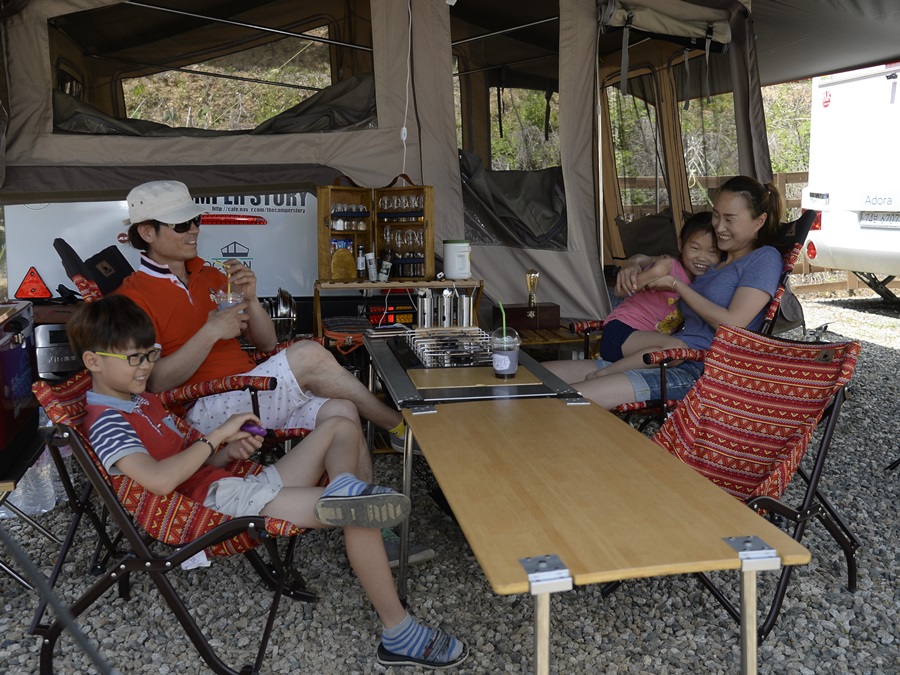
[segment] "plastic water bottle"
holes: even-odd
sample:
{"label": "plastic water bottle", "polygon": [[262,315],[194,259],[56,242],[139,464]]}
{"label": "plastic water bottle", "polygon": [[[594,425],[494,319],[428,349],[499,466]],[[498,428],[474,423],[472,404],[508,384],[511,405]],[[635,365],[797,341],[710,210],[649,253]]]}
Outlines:
{"label": "plastic water bottle", "polygon": [[[55,491],[53,481],[55,470],[49,452],[45,450],[40,456],[33,466],[28,469],[14,491],[9,496],[7,501],[11,503],[28,515],[39,515],[52,509],[56,504]],[[11,517],[15,515],[4,507],[0,512],[0,517]]]}

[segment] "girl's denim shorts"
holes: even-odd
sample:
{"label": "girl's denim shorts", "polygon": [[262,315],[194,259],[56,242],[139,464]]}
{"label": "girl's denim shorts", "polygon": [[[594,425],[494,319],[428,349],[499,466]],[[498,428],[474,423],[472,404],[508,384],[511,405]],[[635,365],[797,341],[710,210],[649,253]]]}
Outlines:
{"label": "girl's denim shorts", "polygon": [[[688,392],[703,372],[703,366],[700,362],[686,361],[679,365],[667,368],[666,382],[667,386],[667,400],[679,400],[685,397]],[[635,401],[657,400],[661,398],[660,384],[661,378],[659,367],[655,366],[651,368],[625,371],[624,373],[629,379],[635,392]],[[606,367],[610,362],[599,359],[594,359],[599,370]]]}

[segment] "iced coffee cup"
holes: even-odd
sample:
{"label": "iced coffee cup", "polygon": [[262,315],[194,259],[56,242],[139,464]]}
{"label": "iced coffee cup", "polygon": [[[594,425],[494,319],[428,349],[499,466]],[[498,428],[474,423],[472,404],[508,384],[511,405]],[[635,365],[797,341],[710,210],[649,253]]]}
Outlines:
{"label": "iced coffee cup", "polygon": [[495,377],[502,379],[509,379],[515,377],[519,358],[520,339],[516,330],[510,327],[501,327],[493,331],[491,335],[492,360]]}

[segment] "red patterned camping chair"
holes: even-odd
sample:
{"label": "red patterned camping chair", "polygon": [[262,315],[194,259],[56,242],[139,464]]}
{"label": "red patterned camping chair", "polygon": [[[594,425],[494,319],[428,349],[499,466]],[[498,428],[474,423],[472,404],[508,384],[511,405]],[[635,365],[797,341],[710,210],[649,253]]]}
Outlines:
{"label": "red patterned camping chair", "polygon": [[[767,309],[760,331],[763,335],[772,335],[799,326],[805,327],[802,310],[799,303],[790,291],[790,277],[801,254],[803,246],[817,214],[811,211],[804,211],[798,219],[781,225],[777,240],[773,244],[783,256],[783,267],[778,287]],[[666,402],[664,407],[658,400],[623,404],[612,410],[630,421],[632,415],[638,414],[643,416],[637,427],[642,430],[653,420],[662,423],[666,415],[676,407],[679,401],[675,399],[668,399],[666,395],[666,370],[671,359],[645,355],[645,362],[659,364],[661,371],[661,400]],[[590,357],[590,341],[592,333],[602,329],[603,322],[599,319],[570,323],[570,331],[584,334],[584,349],[585,359]],[[790,305],[793,311],[789,313],[782,304],[786,294],[792,299]]]}
{"label": "red patterned camping chair", "polygon": [[[854,554],[860,543],[818,488],[846,388],[852,375],[860,348],[859,342],[829,343],[796,342],[760,335],[741,328],[720,325],[709,351],[667,350],[673,358],[704,360],[703,375],[653,438],[655,442],[755,510],[776,514],[792,524],[794,538],[800,541],[809,522],[818,519],[841,547],[847,560],[849,590],[856,590],[856,565]],[[783,569],[768,616],[759,629],[760,641],[772,629],[782,604],[792,568]],[[799,505],[792,507],[780,500],[795,473],[800,473],[807,486]],[[813,433],[823,416],[827,417],[810,473],[800,468]],[[740,612],[705,575],[697,575],[736,620],[740,620]]]}
{"label": "red patterned camping chair", "polygon": [[[210,558],[244,553],[265,583],[275,591],[252,672],[259,672],[281,595],[314,602],[316,596],[306,589],[304,581],[292,566],[296,536],[305,531],[283,520],[263,517],[234,518],[210,509],[178,493],[157,496],[123,475],[109,476],[101,466],[80,428],[85,412],[86,394],[92,384],[89,372],[83,371],[60,383],[36,382],[32,389],[56,428],[54,445],[69,446],[89,481],[84,491],[77,496],[65,469],[61,471],[76,513],[51,578],[51,586],[56,581],[82,515],[88,514],[97,531],[101,546],[114,563],[104,572],[102,564],[94,571],[103,575],[68,609],[76,617],[97,601],[114,584],[119,584],[120,595],[128,598],[130,573],[146,572],[210,669],[217,673],[229,674],[236,673],[219,659],[166,575],[192,556],[203,552]],[[233,377],[213,385],[207,383],[168,392],[160,397],[167,406],[186,397],[196,397],[199,387],[210,394],[244,388],[269,389],[275,386],[274,378]],[[51,673],[54,645],[65,626],[58,620],[49,625],[39,624],[42,606],[32,626],[32,632],[42,635],[41,673]],[[106,519],[91,508],[90,493],[93,489],[119,532],[111,535],[107,532]],[[259,472],[261,466],[247,460],[228,467],[237,475]],[[151,539],[176,548],[172,553],[159,555],[150,550]],[[280,439],[301,438],[307,430],[276,430]],[[290,538],[285,553],[280,555],[275,540],[280,537]],[[269,561],[265,562],[255,549],[261,544],[267,549]],[[200,435],[185,425],[183,429],[190,439]]]}

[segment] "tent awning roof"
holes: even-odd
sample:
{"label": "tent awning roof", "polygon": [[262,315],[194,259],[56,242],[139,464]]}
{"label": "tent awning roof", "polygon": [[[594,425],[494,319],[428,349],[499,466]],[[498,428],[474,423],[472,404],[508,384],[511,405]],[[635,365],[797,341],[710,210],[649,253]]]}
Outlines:
{"label": "tent awning roof", "polygon": [[[752,0],[752,14],[756,33],[760,75],[763,86],[900,60],[900,0],[857,0],[851,3],[844,0]],[[460,1],[451,8],[451,30],[453,43],[522,26],[526,27],[477,41],[478,48],[470,50],[471,59],[481,64],[468,63],[469,68],[493,68],[490,83],[518,86],[558,90],[557,80],[558,22],[545,20],[558,16],[556,4],[545,0],[494,0],[490,3]],[[618,49],[622,39],[617,35],[601,36],[600,54]]]}

